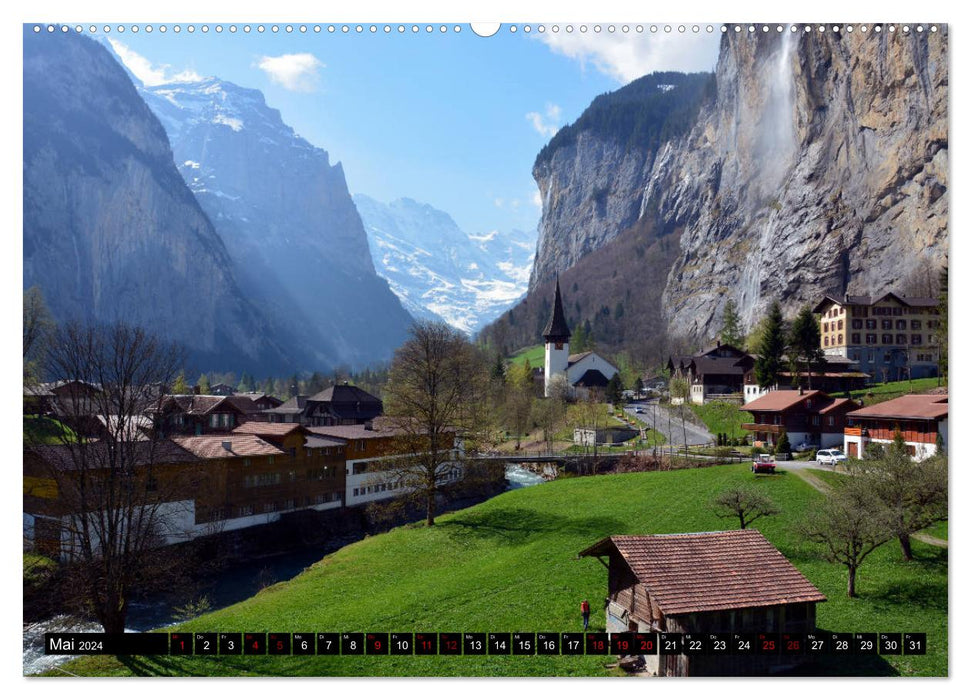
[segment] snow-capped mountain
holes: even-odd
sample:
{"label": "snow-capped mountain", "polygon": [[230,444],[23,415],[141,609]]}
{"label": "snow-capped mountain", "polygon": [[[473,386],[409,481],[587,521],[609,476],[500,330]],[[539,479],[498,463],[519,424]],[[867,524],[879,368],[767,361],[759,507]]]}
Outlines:
{"label": "snow-capped mountain", "polygon": [[407,310],[417,317],[442,319],[459,330],[472,334],[516,302],[526,292],[535,248],[536,235],[518,230],[472,234],[464,232],[448,214],[429,205],[404,198],[385,204],[362,194],[355,194],[353,198],[365,226],[374,262],[379,275],[386,279]]}
{"label": "snow-capped mountain", "polygon": [[341,164],[330,165],[328,153],[304,140],[282,121],[279,111],[268,106],[262,93],[214,77],[200,80],[139,87],[139,91],[168,134],[177,168],[238,264],[241,286],[271,315],[289,320],[318,351],[318,367],[346,364],[355,367],[390,359],[393,350],[404,340],[412,319],[384,280],[376,274],[363,225],[349,193]]}

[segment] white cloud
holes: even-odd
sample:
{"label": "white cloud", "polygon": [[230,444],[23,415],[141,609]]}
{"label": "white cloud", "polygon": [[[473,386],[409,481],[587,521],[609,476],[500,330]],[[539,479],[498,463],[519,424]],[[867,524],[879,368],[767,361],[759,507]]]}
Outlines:
{"label": "white cloud", "polygon": [[525,115],[526,119],[530,121],[534,129],[541,135],[547,138],[552,138],[559,129],[559,124],[562,114],[561,108],[557,104],[547,103],[545,111],[545,116],[537,112],[530,112]]}
{"label": "white cloud", "polygon": [[498,208],[503,208],[504,204],[504,199],[498,197],[494,199],[494,206]]}
{"label": "white cloud", "polygon": [[542,198],[540,191],[537,189],[532,192],[531,201],[536,207],[541,208],[543,203]]}
{"label": "white cloud", "polygon": [[274,57],[268,56],[262,56],[257,63],[258,67],[269,75],[271,80],[289,90],[299,92],[312,92],[316,90],[319,82],[319,70],[326,66],[312,54],[306,52],[296,54],[286,54]]}
{"label": "white cloud", "polygon": [[155,65],[143,56],[132,50],[125,45],[113,39],[108,39],[113,50],[127,68],[146,86],[153,86],[175,82],[190,82],[202,80],[202,76],[191,70],[185,70],[172,74],[170,65],[166,64]]}
{"label": "white cloud", "polygon": [[646,30],[642,33],[572,32],[545,33],[533,35],[549,46],[553,51],[578,61],[585,67],[588,61],[598,70],[622,85],[653,71],[674,71],[693,72],[713,70],[717,60],[721,32],[709,34],[703,30],[696,34],[691,32],[681,33],[676,31],[652,33]]}

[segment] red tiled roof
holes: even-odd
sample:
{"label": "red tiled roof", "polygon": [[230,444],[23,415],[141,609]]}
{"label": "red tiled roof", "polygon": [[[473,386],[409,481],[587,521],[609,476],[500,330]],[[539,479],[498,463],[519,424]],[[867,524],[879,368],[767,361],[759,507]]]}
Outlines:
{"label": "red tiled roof", "polygon": [[579,556],[599,556],[616,552],[620,554],[637,577],[644,585],[665,615],[680,615],[697,612],[826,601],[825,596],[814,586],[757,530],[747,529],[722,532],[635,536],[611,536],[581,552]]}
{"label": "red tiled roof", "polygon": [[819,414],[824,415],[828,414],[832,412],[852,410],[859,407],[859,404],[851,399],[843,398],[835,400],[827,406],[819,409]]}
{"label": "red tiled roof", "polygon": [[798,390],[775,390],[742,406],[740,410],[751,411],[782,411],[792,407],[802,400],[811,397],[817,397],[828,398],[828,395],[821,391],[817,390],[806,391],[802,393]]}
{"label": "red tiled roof", "polygon": [[928,419],[939,419],[948,416],[948,396],[939,394],[912,394],[862,408],[847,415],[854,418],[869,418]]}
{"label": "red tiled roof", "polygon": [[280,437],[287,435],[296,430],[303,430],[304,428],[300,423],[275,423],[259,421],[248,421],[241,424],[232,431],[232,433],[242,435],[262,435]]}
{"label": "red tiled roof", "polygon": [[[287,453],[254,435],[215,435],[184,437],[172,437],[172,441],[201,459],[212,459],[230,457],[238,457],[280,455]],[[225,448],[224,443],[229,443],[229,449]]]}

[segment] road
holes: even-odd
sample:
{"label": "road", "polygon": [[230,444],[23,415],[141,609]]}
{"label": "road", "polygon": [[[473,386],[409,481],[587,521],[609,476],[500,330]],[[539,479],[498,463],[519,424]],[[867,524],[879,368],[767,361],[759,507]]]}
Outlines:
{"label": "road", "polygon": [[[623,409],[632,417],[641,420],[649,427],[653,427],[654,423],[653,412],[657,411],[656,429],[666,436],[669,444],[684,444],[686,434],[688,445],[700,445],[713,443],[715,439],[706,429],[690,422],[686,418],[683,433],[679,409],[669,410],[655,401],[627,404]],[[641,414],[635,413],[638,407],[645,411]],[[691,411],[686,406],[685,411]]]}

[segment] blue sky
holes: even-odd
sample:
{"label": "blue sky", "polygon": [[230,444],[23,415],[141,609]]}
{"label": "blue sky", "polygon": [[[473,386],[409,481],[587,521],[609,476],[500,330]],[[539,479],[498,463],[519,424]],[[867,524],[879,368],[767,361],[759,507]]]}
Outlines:
{"label": "blue sky", "polygon": [[538,33],[536,24],[528,35],[520,24],[514,34],[506,24],[493,37],[478,37],[465,23],[457,34],[452,23],[444,34],[436,24],[430,34],[422,24],[416,34],[408,24],[404,33],[379,25],[373,35],[368,24],[360,35],[351,24],[349,33],[307,30],[264,32],[216,32],[213,24],[205,35],[197,23],[195,32],[111,32],[108,36],[134,73],[147,82],[164,82],[182,74],[216,77],[263,91],[269,104],[281,111],[284,120],[310,142],[329,151],[333,162],[342,162],[350,189],[384,201],[407,196],[448,211],[465,231],[478,232],[516,228],[533,231],[539,219],[538,193],[530,172],[535,156],[557,128],[575,120],[596,95],[612,90],[651,70],[710,70],[714,67],[720,33],[691,35],[651,33],[647,24],[639,34],[632,23],[625,35],[620,24],[612,34],[605,23],[598,34],[594,29]]}

